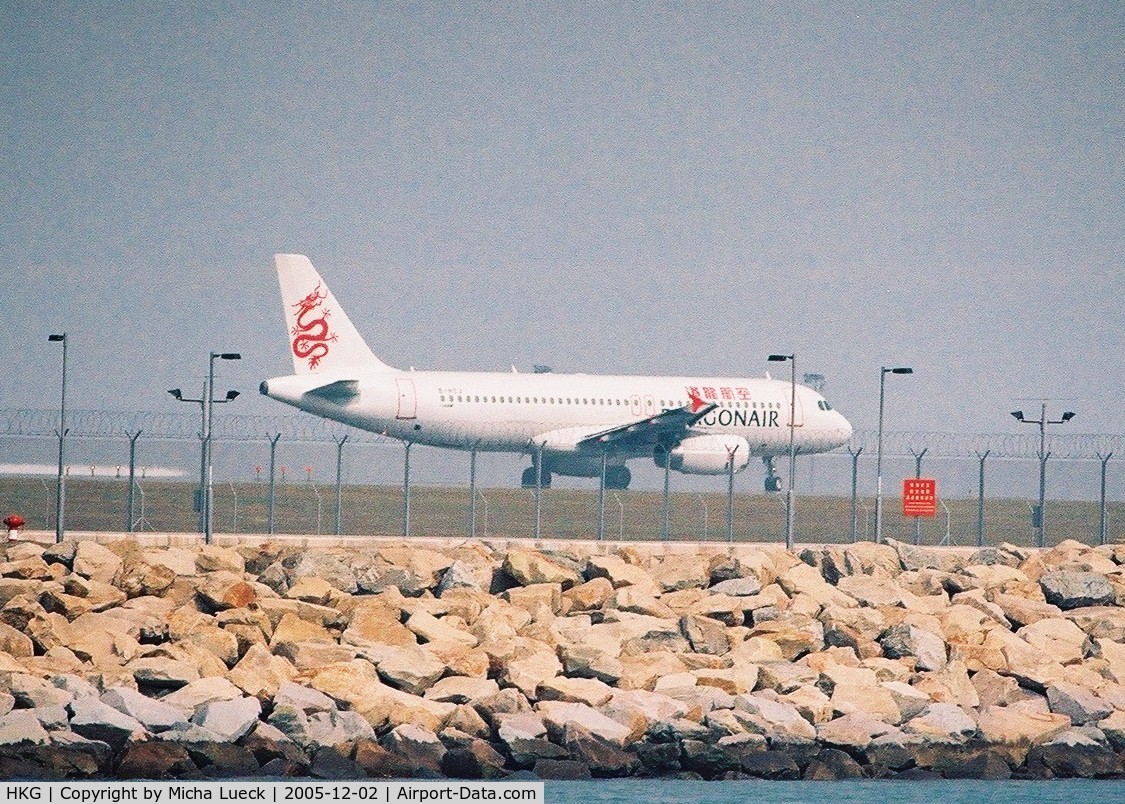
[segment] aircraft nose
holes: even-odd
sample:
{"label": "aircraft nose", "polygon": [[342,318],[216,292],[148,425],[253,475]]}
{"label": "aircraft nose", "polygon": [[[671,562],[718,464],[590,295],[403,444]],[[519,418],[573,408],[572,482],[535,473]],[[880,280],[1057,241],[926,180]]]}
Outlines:
{"label": "aircraft nose", "polygon": [[852,437],[854,433],[854,428],[848,420],[840,414],[837,414],[838,418],[838,427],[837,427],[839,442],[840,445],[847,443]]}

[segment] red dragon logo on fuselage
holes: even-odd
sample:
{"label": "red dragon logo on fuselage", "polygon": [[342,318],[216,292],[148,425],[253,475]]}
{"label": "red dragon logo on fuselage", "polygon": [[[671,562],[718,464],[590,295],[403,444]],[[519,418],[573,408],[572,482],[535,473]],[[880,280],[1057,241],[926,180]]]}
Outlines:
{"label": "red dragon logo on fuselage", "polygon": [[329,343],[337,341],[338,335],[331,333],[328,321],[330,310],[322,309],[322,303],[327,297],[327,290],[321,293],[321,286],[319,282],[314,291],[293,305],[297,309],[295,325],[290,333],[295,336],[292,342],[292,350],[294,355],[302,359],[308,358],[309,370],[315,370],[321,361],[329,352]]}

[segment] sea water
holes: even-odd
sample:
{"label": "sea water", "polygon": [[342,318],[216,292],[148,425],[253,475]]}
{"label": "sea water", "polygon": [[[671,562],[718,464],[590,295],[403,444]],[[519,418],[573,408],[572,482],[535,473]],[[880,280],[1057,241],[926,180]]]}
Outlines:
{"label": "sea water", "polygon": [[776,782],[755,780],[702,782],[655,780],[598,780],[592,781],[545,782],[546,804],[688,804],[695,802],[710,804],[750,804],[754,802],[776,802],[783,804],[875,804],[882,802],[897,804],[978,804],[1099,804],[1103,802],[1125,803],[1125,781],[1072,780],[1024,781],[937,780],[931,781],[794,781]]}

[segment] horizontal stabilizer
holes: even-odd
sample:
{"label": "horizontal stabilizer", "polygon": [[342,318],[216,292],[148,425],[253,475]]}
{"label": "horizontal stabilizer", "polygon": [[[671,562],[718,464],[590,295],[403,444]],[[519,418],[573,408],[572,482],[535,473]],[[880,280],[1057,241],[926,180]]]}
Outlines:
{"label": "horizontal stabilizer", "polygon": [[339,380],[310,390],[306,393],[318,396],[337,403],[346,401],[359,395],[359,384],[357,380]]}

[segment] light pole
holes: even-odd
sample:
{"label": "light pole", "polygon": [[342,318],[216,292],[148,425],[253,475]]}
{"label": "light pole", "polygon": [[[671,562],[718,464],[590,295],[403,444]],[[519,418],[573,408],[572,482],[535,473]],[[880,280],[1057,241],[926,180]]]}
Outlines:
{"label": "light pole", "polygon": [[772,354],[766,359],[771,362],[789,361],[791,365],[791,400],[789,422],[789,449],[788,484],[786,498],[786,550],[792,550],[794,545],[794,536],[793,532],[794,520],[795,451],[795,389],[796,363],[795,354]]}
{"label": "light pole", "polygon": [[61,543],[63,539],[65,507],[64,447],[65,436],[68,431],[66,423],[67,339],[66,333],[49,335],[48,342],[62,342],[62,374],[60,416],[60,422],[58,432],[58,459],[56,497],[56,542]]}
{"label": "light pole", "polygon": [[180,389],[172,389],[167,392],[179,401],[201,404],[201,443],[200,506],[200,530],[204,533],[206,545],[211,542],[212,528],[212,483],[211,446],[212,404],[229,402],[239,396],[239,391],[229,390],[223,399],[213,399],[214,363],[216,358],[224,360],[241,360],[240,353],[219,353],[211,352],[209,356],[209,367],[202,397],[198,399],[184,397]]}
{"label": "light pole", "polygon": [[1069,422],[1076,414],[1071,411],[1064,412],[1059,420],[1047,420],[1047,402],[1043,402],[1041,406],[1041,415],[1039,420],[1026,419],[1022,410],[1012,411],[1011,414],[1018,422],[1039,425],[1040,435],[1039,460],[1040,464],[1039,485],[1039,503],[1033,524],[1037,530],[1037,543],[1040,548],[1045,547],[1045,473],[1046,465],[1049,454],[1046,450],[1046,424],[1061,424]]}
{"label": "light pole", "polygon": [[909,367],[881,367],[877,448],[877,482],[875,508],[875,544],[882,543],[881,529],[882,525],[882,467],[883,427],[885,395],[885,378],[888,373],[905,375],[913,373],[913,369]]}

